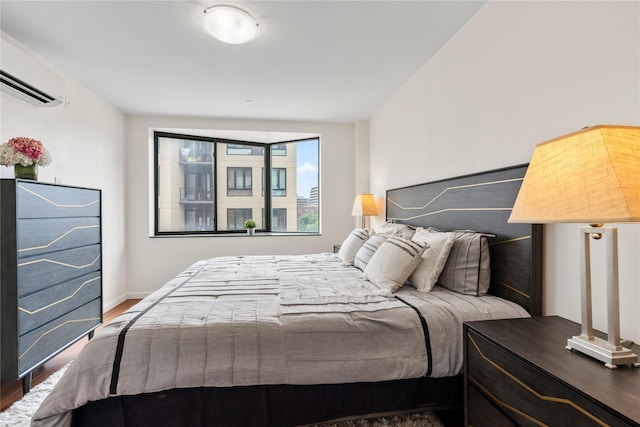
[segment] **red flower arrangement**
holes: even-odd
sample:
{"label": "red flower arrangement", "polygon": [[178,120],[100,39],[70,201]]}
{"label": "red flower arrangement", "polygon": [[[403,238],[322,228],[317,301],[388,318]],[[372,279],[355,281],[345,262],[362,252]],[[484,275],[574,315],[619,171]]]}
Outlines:
{"label": "red flower arrangement", "polygon": [[46,166],[51,163],[52,158],[48,150],[46,150],[40,141],[26,137],[16,137],[3,144],[0,144],[0,164],[7,166],[19,164],[23,166],[29,166],[33,164],[41,166]]}

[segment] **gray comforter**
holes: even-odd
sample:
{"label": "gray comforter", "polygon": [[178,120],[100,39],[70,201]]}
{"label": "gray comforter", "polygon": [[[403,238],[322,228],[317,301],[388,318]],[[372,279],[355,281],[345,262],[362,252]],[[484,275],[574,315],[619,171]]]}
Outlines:
{"label": "gray comforter", "polygon": [[[520,306],[492,296],[476,297],[459,294],[437,287],[431,293],[422,293],[407,285],[390,298],[383,296],[375,285],[362,279],[362,271],[341,264],[334,254],[297,256],[225,257],[199,261],[106,326],[87,344],[34,416],[32,426],[70,426],[71,411],[87,402],[112,396],[153,392],[175,388],[269,384],[319,384],[381,381],[429,376],[438,377],[456,375],[462,371],[462,321],[529,316]],[[418,311],[426,322],[426,332]]]}

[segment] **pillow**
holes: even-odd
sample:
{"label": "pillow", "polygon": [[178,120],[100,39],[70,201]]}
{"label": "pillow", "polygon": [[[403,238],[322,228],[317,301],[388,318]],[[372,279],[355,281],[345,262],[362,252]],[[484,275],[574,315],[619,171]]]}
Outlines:
{"label": "pillow", "polygon": [[384,241],[386,241],[389,235],[383,234],[378,234],[369,238],[359,249],[355,256],[353,265],[363,271],[370,260],[376,251],[377,251]]}
{"label": "pillow", "polygon": [[433,232],[419,227],[416,231],[412,241],[427,243],[429,247],[424,251],[421,261],[409,278],[409,282],[419,291],[430,292],[435,285],[446,263],[455,239],[455,233],[449,232]]}
{"label": "pillow", "polygon": [[413,236],[415,232],[415,228],[405,224],[399,224],[390,222],[386,222],[386,223],[380,226],[374,226],[373,230],[375,234],[387,234],[385,235],[393,234],[398,235],[405,239],[410,240]]}
{"label": "pillow", "polygon": [[479,296],[487,294],[490,283],[490,257],[487,237],[495,237],[495,235],[482,234],[471,231],[455,231],[455,239],[445,266],[438,280],[438,284],[453,291],[463,294]]}
{"label": "pillow", "polygon": [[398,236],[389,236],[374,254],[364,270],[364,278],[373,283],[381,289],[381,294],[389,296],[400,288],[411,274],[420,262],[422,254],[426,248],[426,244],[412,241],[404,239]]}
{"label": "pillow", "polygon": [[349,234],[342,244],[340,248],[338,253],[338,257],[345,263],[349,264],[353,264],[354,259],[355,255],[358,251],[364,242],[368,241],[369,234],[368,230],[360,228],[356,228]]}

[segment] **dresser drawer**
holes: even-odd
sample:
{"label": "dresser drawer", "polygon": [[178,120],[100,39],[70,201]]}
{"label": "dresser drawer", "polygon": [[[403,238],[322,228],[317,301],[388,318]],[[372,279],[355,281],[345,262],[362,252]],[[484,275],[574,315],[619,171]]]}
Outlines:
{"label": "dresser drawer", "polygon": [[43,184],[18,181],[17,186],[17,219],[28,218],[67,217],[87,216],[100,217],[100,191],[96,190]]}
{"label": "dresser drawer", "polygon": [[101,243],[100,218],[96,217],[81,217],[79,218],[58,218],[36,219],[24,219],[18,220],[17,242],[18,246],[18,257],[33,256],[39,254]]}
{"label": "dresser drawer", "polygon": [[475,427],[516,427],[516,425],[505,416],[494,406],[477,390],[472,385],[468,389],[468,425]]}
{"label": "dresser drawer", "polygon": [[45,254],[20,260],[18,264],[18,298],[49,287],[101,269],[100,252],[100,245],[95,245]]}
{"label": "dresser drawer", "polygon": [[99,271],[43,290],[19,299],[18,304],[18,335],[21,336],[37,328],[51,320],[61,316],[101,296],[101,275]]}
{"label": "dresser drawer", "polygon": [[18,343],[18,374],[21,375],[39,364],[52,355],[52,350],[59,349],[65,345],[74,341],[100,324],[101,320],[101,300],[97,299],[61,317],[54,320],[19,338]]}
{"label": "dresser drawer", "polygon": [[[608,425],[625,426],[630,424],[621,423],[618,418],[568,387],[488,340],[473,331],[469,330],[467,334],[467,378],[471,388],[479,390],[486,399],[490,401],[517,425],[528,426],[542,425],[557,426],[597,426]],[[469,409],[474,406],[475,402],[469,402]]]}

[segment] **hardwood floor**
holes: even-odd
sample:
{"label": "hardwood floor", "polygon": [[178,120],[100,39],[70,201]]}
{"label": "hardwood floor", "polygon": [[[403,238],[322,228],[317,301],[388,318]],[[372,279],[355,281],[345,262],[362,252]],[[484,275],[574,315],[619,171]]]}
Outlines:
{"label": "hardwood floor", "polygon": [[[33,371],[32,387],[43,381],[64,366],[69,362],[74,359],[88,340],[83,338],[47,362],[42,366]],[[5,410],[12,404],[22,398],[22,384],[20,380],[2,382],[0,389],[0,412]],[[127,300],[105,313],[103,317],[104,325],[132,306],[140,300],[138,299]]]}
{"label": "hardwood floor", "polygon": [[[33,372],[32,387],[43,381],[76,357],[82,348],[88,342],[85,337],[47,362],[41,367],[37,369]],[[22,385],[20,380],[6,382],[1,384],[0,395],[0,412],[5,410],[12,404],[22,398]],[[462,410],[438,411],[437,414],[446,427],[461,427],[463,424],[463,417]],[[115,307],[104,314],[104,325],[110,321],[139,301],[138,299],[132,299],[124,302]]]}

